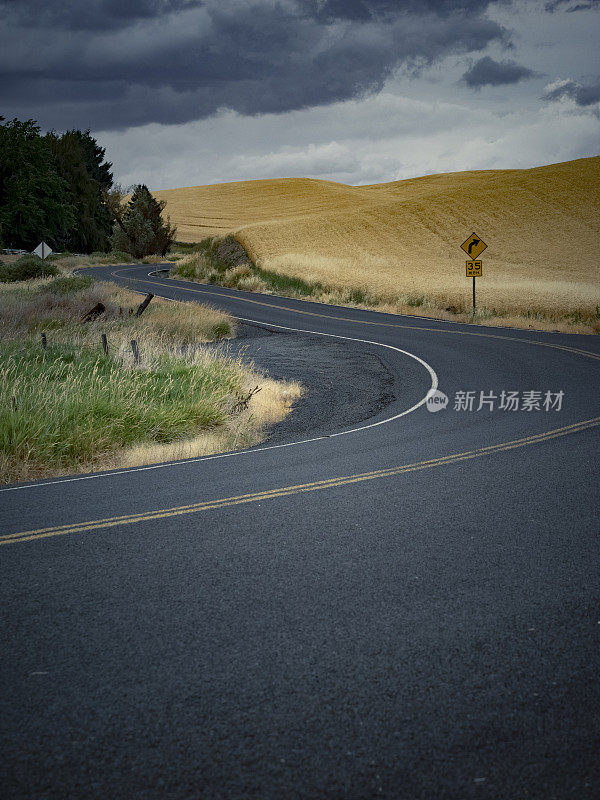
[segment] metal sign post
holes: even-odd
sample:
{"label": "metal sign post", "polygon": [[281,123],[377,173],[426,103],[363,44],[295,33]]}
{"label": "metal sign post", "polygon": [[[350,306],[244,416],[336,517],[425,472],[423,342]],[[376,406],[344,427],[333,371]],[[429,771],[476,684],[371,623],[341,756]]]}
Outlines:
{"label": "metal sign post", "polygon": [[52,249],[46,244],[43,240],[33,252],[35,254],[41,257],[42,261],[42,278],[46,277],[45,276],[45,271],[44,267],[45,263],[45,258],[53,253]]}
{"label": "metal sign post", "polygon": [[473,277],[473,312],[475,312],[476,306],[476,290],[475,279],[482,276],[482,260],[474,260],[488,247],[476,233],[472,233],[460,246],[472,260],[466,261],[466,277]]}
{"label": "metal sign post", "polygon": [[482,276],[482,260],[476,260],[472,261],[466,261],[466,277],[472,277],[473,281],[473,311],[476,307],[476,290],[475,279]]}

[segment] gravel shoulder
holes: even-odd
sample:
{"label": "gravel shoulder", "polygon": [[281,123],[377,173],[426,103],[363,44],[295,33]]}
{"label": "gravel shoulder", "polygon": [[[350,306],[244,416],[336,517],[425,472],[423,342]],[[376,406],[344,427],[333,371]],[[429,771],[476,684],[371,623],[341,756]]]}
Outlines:
{"label": "gravel shoulder", "polygon": [[225,349],[232,355],[238,355],[248,362],[253,362],[256,369],[277,380],[296,380],[303,386],[304,394],[294,405],[288,416],[270,430],[267,440],[272,443],[291,440],[299,437],[324,435],[364,421],[372,417],[397,398],[400,391],[397,381],[382,357],[365,350],[363,345],[347,341],[326,340],[322,337],[285,333],[247,324],[239,323],[237,339],[229,341]]}

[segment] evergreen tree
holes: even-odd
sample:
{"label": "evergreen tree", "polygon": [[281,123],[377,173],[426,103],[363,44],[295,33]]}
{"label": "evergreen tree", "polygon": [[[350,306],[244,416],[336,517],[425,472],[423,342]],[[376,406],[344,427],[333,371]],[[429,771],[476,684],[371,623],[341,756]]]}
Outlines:
{"label": "evergreen tree", "polygon": [[84,132],[78,130],[74,130],[69,132],[77,138],[82,148],[88,172],[91,178],[97,182],[103,192],[109,191],[113,184],[113,175],[111,172],[112,163],[104,161],[106,150],[100,146],[96,140],[92,137],[89,129]]}
{"label": "evergreen tree", "polygon": [[137,258],[153,254],[165,255],[176,234],[176,228],[171,226],[169,217],[164,221],[161,215],[167,202],[156,200],[145,185],[136,185],[130,200],[122,213],[117,212],[116,217],[117,222],[111,241],[113,250],[122,250],[129,253]]}
{"label": "evergreen tree", "polygon": [[89,129],[83,132],[79,131],[71,131],[78,138],[83,151],[85,161],[90,178],[96,182],[99,191],[95,211],[95,218],[98,229],[102,234],[104,245],[100,249],[108,249],[113,219],[109,207],[108,196],[113,184],[113,175],[111,171],[112,163],[104,161],[106,151],[91,135]]}
{"label": "evergreen tree", "polygon": [[112,184],[112,175],[110,171],[110,164],[102,163],[105,150],[99,147],[88,131],[71,130],[59,136],[52,132],[46,137],[54,154],[59,172],[68,185],[72,203],[76,210],[76,225],[69,231],[61,231],[59,236],[62,248],[77,252],[104,251],[108,249],[111,226],[111,221],[106,202],[106,194]]}
{"label": "evergreen tree", "polygon": [[59,248],[61,238],[73,230],[76,223],[75,205],[67,183],[59,174],[54,154],[46,138],[40,135],[40,129],[34,120],[21,121],[14,119],[0,125],[0,238],[5,246],[32,250],[42,239],[55,249]]}

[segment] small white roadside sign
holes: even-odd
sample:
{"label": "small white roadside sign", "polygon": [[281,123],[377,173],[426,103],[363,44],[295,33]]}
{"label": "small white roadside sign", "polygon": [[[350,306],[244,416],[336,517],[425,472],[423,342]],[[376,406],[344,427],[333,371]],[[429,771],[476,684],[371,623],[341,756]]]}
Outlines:
{"label": "small white roadside sign", "polygon": [[50,255],[53,251],[45,242],[41,242],[36,248],[33,253],[44,259]]}

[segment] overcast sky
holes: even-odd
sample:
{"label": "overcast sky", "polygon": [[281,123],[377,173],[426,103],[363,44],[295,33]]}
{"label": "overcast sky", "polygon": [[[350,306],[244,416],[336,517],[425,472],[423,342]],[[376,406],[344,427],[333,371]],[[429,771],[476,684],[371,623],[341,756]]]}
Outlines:
{"label": "overcast sky", "polygon": [[305,176],[356,184],[373,183],[439,172],[469,169],[528,167],[600,153],[600,0],[501,0],[491,3],[477,0],[25,0],[0,0],[0,115],[36,119],[44,129],[91,128],[114,165],[115,180],[127,185],[139,181],[157,189],[257,178]]}

